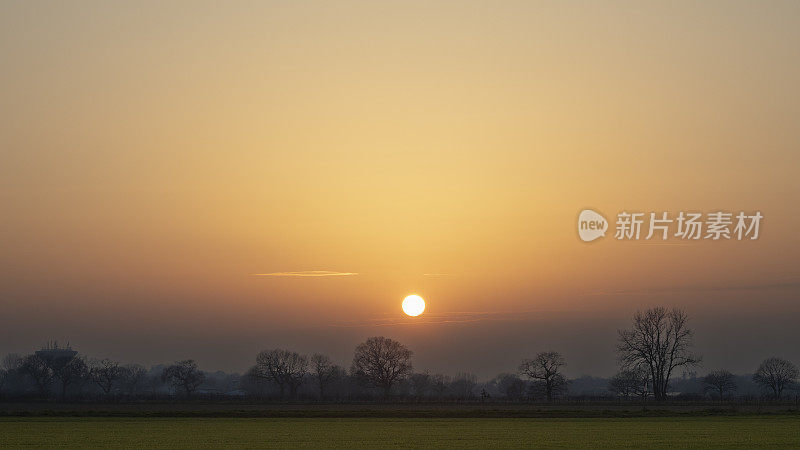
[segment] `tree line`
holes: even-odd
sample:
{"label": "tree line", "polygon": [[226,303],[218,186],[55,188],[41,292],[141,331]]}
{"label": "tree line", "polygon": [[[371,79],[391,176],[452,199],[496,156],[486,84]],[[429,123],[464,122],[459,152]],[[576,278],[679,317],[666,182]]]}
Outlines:
{"label": "tree line", "polygon": [[[9,354],[0,361],[0,397],[12,398],[103,399],[138,399],[171,397],[218,396],[284,400],[355,400],[399,398],[453,400],[486,399],[551,401],[567,395],[570,382],[562,371],[567,362],[559,352],[550,350],[537,353],[533,358],[522,360],[515,372],[501,374],[486,383],[479,383],[473,374],[461,373],[453,377],[425,372],[414,372],[412,364],[413,353],[403,343],[377,335],[356,346],[350,367],[346,369],[322,354],[307,355],[284,349],[270,349],[259,352],[252,367],[243,375],[204,372],[190,359],[148,369],[138,364],[124,364],[108,359],[88,359],[69,349],[42,350],[29,355]],[[670,390],[677,371],[699,366],[703,359],[692,351],[693,332],[688,325],[688,317],[684,310],[657,307],[635,313],[631,329],[618,330],[617,353],[620,369],[607,383],[606,391],[619,398],[665,400],[673,394]],[[776,356],[764,360],[756,369],[751,381],[761,388],[765,397],[780,399],[790,391],[798,389],[798,368],[790,361]],[[720,367],[711,371],[699,380],[705,393],[719,399],[732,398],[738,390],[737,376]]]}

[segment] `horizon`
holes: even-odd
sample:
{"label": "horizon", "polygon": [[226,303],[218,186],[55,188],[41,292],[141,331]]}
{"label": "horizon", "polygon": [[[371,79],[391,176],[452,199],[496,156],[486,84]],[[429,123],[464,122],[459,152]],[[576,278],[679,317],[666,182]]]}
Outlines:
{"label": "horizon", "polygon": [[[619,365],[614,347],[617,342],[617,328],[610,337],[606,336],[603,342],[611,344],[611,348],[590,359],[589,363],[572,360],[571,356],[580,342],[560,347],[567,347],[570,351],[554,346],[538,346],[518,345],[519,349],[506,357],[490,358],[493,363],[479,371],[464,364],[453,367],[449,360],[443,365],[434,366],[421,365],[413,345],[399,338],[400,342],[406,344],[413,353],[411,361],[415,373],[439,373],[449,376],[465,373],[476,375],[479,381],[488,381],[501,374],[508,373],[517,374],[520,362],[542,351],[554,350],[564,354],[567,363],[562,370],[571,379],[586,377],[610,378],[618,369]],[[128,357],[116,350],[108,354],[96,354],[84,350],[85,347],[72,341],[50,340],[40,346],[31,346],[11,352],[25,355],[53,343],[65,343],[85,358],[94,359],[108,358],[124,364],[138,363],[150,368],[170,365],[180,360],[191,359],[197,361],[200,369],[212,373],[219,371],[232,374],[245,374],[255,363],[256,354],[260,351],[280,348],[308,355],[320,353],[330,357],[334,363],[349,371],[354,346],[374,335],[364,335],[360,337],[350,335],[353,345],[346,349],[323,346],[327,352],[305,343],[298,346],[284,345],[250,345],[255,349],[248,360],[231,367],[217,367],[204,364],[204,358],[189,354],[160,360],[149,359],[144,361]],[[762,336],[762,340],[770,338],[785,345],[772,346],[773,350],[765,351],[762,345],[749,339],[731,346],[731,351],[721,354],[706,355],[697,343],[709,340],[716,330],[704,330],[695,326],[694,320],[690,320],[690,327],[695,334],[693,350],[702,357],[701,363],[688,369],[699,377],[715,370],[728,370],[738,375],[748,375],[754,373],[759,363],[769,357],[786,357],[793,345],[792,332],[789,327],[792,318],[786,318],[786,332]],[[306,329],[295,331],[296,337],[284,338],[282,342],[315,341],[314,337],[302,339],[310,332]],[[595,367],[599,364],[607,366],[607,371],[574,370],[572,366],[585,367]],[[474,353],[474,347],[467,347],[461,353]],[[741,358],[742,351],[749,352],[749,358]],[[564,335],[552,342],[565,342]],[[383,333],[388,337],[397,338],[397,334]],[[523,330],[512,330],[518,335],[522,335]],[[631,328],[628,320],[623,328]],[[770,323],[775,323],[774,318],[769,318]],[[783,327],[774,327],[781,332]],[[708,363],[709,357],[715,364]],[[463,354],[454,359],[464,358]],[[524,348],[532,349],[525,353]],[[529,322],[520,320],[524,325]]]}

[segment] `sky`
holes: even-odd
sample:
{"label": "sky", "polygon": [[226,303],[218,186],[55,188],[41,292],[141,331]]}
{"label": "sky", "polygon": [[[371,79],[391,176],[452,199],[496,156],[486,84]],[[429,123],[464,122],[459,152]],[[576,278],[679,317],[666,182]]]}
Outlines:
{"label": "sky", "polygon": [[[522,359],[550,349],[564,353],[568,376],[613,374],[616,334],[638,310],[660,305],[685,308],[696,332],[695,350],[704,356],[699,372],[720,368],[751,373],[762,358],[777,355],[800,362],[800,304],[798,178],[800,131],[800,3],[787,1],[649,2],[306,1],[290,2],[47,2],[0,1],[0,352],[31,352],[48,340],[68,341],[85,355],[154,364],[194,357],[203,369],[247,370],[259,350],[278,347],[309,353],[321,351],[348,367],[356,344],[375,334],[398,339],[413,351],[416,370],[471,372],[483,378],[515,370]],[[760,212],[764,217],[757,240],[618,240],[613,238],[616,215],[620,212]],[[578,239],[576,217],[586,207],[598,211],[612,223],[606,237],[590,243]],[[404,317],[399,304],[413,292],[427,299],[427,311],[417,318]]]}

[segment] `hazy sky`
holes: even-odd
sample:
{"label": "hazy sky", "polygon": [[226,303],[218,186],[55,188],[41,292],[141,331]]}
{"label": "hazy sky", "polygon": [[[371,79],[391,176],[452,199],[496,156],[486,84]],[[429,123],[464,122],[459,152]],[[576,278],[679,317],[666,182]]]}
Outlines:
{"label": "hazy sky", "polygon": [[[415,352],[415,368],[449,372],[468,370],[484,377],[515,369],[521,359],[552,348],[566,354],[568,375],[613,373],[615,335],[636,310],[658,305],[685,307],[693,319],[706,368],[751,372],[762,358],[775,354],[800,362],[800,272],[799,148],[800,140],[800,2],[409,2],[88,2],[0,1],[0,353],[31,351],[48,339],[68,340],[87,355],[153,363],[193,357],[206,369],[242,370],[253,363],[257,350],[279,346],[305,352],[324,351],[348,366],[355,344],[377,333],[402,340]],[[587,244],[576,237],[577,213],[590,206],[613,220],[618,211],[760,211],[764,215],[759,240],[685,243],[671,238],[668,245],[603,239]],[[403,317],[399,302],[412,292],[428,300],[426,313],[415,319]],[[257,276],[252,274],[334,271],[341,276]]]}

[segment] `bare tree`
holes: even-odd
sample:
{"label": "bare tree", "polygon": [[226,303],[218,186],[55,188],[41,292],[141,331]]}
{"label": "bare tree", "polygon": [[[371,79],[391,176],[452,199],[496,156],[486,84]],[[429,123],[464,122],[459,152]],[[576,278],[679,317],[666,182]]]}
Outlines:
{"label": "bare tree", "polygon": [[477,384],[477,378],[475,374],[463,372],[456,375],[450,385],[450,390],[455,397],[461,399],[469,399],[474,397],[474,391]]}
{"label": "bare tree", "polygon": [[423,373],[415,373],[409,376],[409,380],[413,394],[419,398],[426,396],[432,387],[432,379],[430,374],[427,371]]}
{"label": "bare tree", "polygon": [[399,342],[382,336],[370,338],[356,347],[354,358],[351,369],[352,374],[371,385],[382,389],[385,397],[389,396],[393,385],[410,374],[412,370],[411,361],[412,352]]}
{"label": "bare tree", "polygon": [[311,358],[311,366],[312,374],[317,382],[319,390],[319,395],[320,399],[324,399],[324,388],[333,380],[337,373],[337,366],[331,362],[330,358],[325,355],[319,354],[314,354]]}
{"label": "bare tree", "polygon": [[182,389],[187,397],[191,396],[196,389],[205,381],[205,375],[198,367],[194,360],[190,359],[177,362],[165,368],[162,374],[162,380],[169,383],[176,389]]}
{"label": "bare tree", "polygon": [[118,362],[113,361],[109,359],[97,360],[91,362],[89,371],[89,375],[92,381],[96,383],[103,391],[106,396],[109,396],[116,383],[123,376],[123,372]]}
{"label": "bare tree", "polygon": [[515,374],[503,373],[496,377],[495,382],[498,390],[509,400],[519,400],[524,397],[526,388],[526,382],[517,375]]}
{"label": "bare tree", "polygon": [[5,386],[12,390],[19,388],[21,379],[24,375],[22,368],[24,359],[19,353],[8,353],[0,362],[0,393]]}
{"label": "bare tree", "polygon": [[243,376],[240,382],[240,388],[249,394],[260,398],[264,397],[267,391],[267,387],[269,380],[265,377],[262,374],[258,367],[252,366]]}
{"label": "bare tree", "polygon": [[738,387],[735,381],[735,376],[730,372],[726,370],[716,370],[711,372],[710,372],[701,379],[701,383],[703,384],[704,390],[717,392],[721,401],[724,398],[725,394],[735,392],[738,388]]}
{"label": "bare tree", "polygon": [[0,392],[2,392],[3,387],[12,375],[18,370],[22,363],[22,359],[17,353],[11,353],[6,355],[0,363]]}
{"label": "bare tree", "polygon": [[52,367],[53,375],[61,384],[61,396],[62,402],[66,397],[66,393],[67,389],[70,385],[88,378],[88,367],[83,357],[75,356],[67,361],[65,364]]}
{"label": "bare tree", "polygon": [[771,390],[775,399],[780,399],[784,389],[793,385],[800,374],[797,367],[791,361],[776,357],[772,357],[762,361],[753,377],[753,381],[766,389]]}
{"label": "bare tree", "polygon": [[145,376],[144,385],[152,398],[156,398],[164,385],[168,383],[164,376],[165,367],[155,366],[157,367],[151,367]]}
{"label": "bare tree", "polygon": [[637,312],[634,317],[633,330],[619,330],[619,341],[617,350],[623,369],[638,367],[646,367],[649,373],[655,398],[659,400],[666,400],[669,386],[669,380],[675,368],[683,366],[693,366],[700,363],[700,358],[690,351],[693,333],[687,326],[688,316],[683,310],[677,309],[668,310],[662,307],[656,307],[643,312]]}
{"label": "bare tree", "polygon": [[53,372],[44,359],[37,355],[33,354],[23,358],[22,364],[20,369],[22,372],[33,380],[34,384],[42,397],[46,397],[54,378]]}
{"label": "bare tree", "polygon": [[537,354],[534,359],[527,359],[523,361],[518,370],[521,374],[526,376],[533,380],[540,381],[543,385],[546,397],[548,401],[552,400],[555,394],[566,389],[567,380],[560,372],[560,367],[565,366],[565,361],[562,355],[554,351],[548,351]]}
{"label": "bare tree", "polygon": [[18,370],[22,367],[24,360],[22,356],[17,353],[8,353],[0,362],[0,368],[8,372],[13,372]]}
{"label": "bare tree", "polygon": [[618,395],[628,398],[633,395],[639,396],[643,398],[647,396],[648,392],[648,386],[649,376],[647,370],[641,368],[623,370],[614,375],[609,381],[608,389]]}
{"label": "bare tree", "polygon": [[441,399],[444,395],[447,390],[451,380],[448,376],[441,374],[434,374],[431,378],[431,389],[435,392],[437,397]]}
{"label": "bare tree", "polygon": [[131,395],[137,394],[136,393],[144,383],[147,376],[147,372],[145,368],[138,364],[129,364],[121,367],[121,384],[126,394]]}
{"label": "bare tree", "polygon": [[257,373],[263,378],[271,380],[279,386],[281,397],[284,396],[285,388],[288,387],[292,398],[296,397],[298,389],[307,373],[308,358],[304,355],[286,350],[276,349],[275,350],[263,351],[258,354],[256,360]]}

